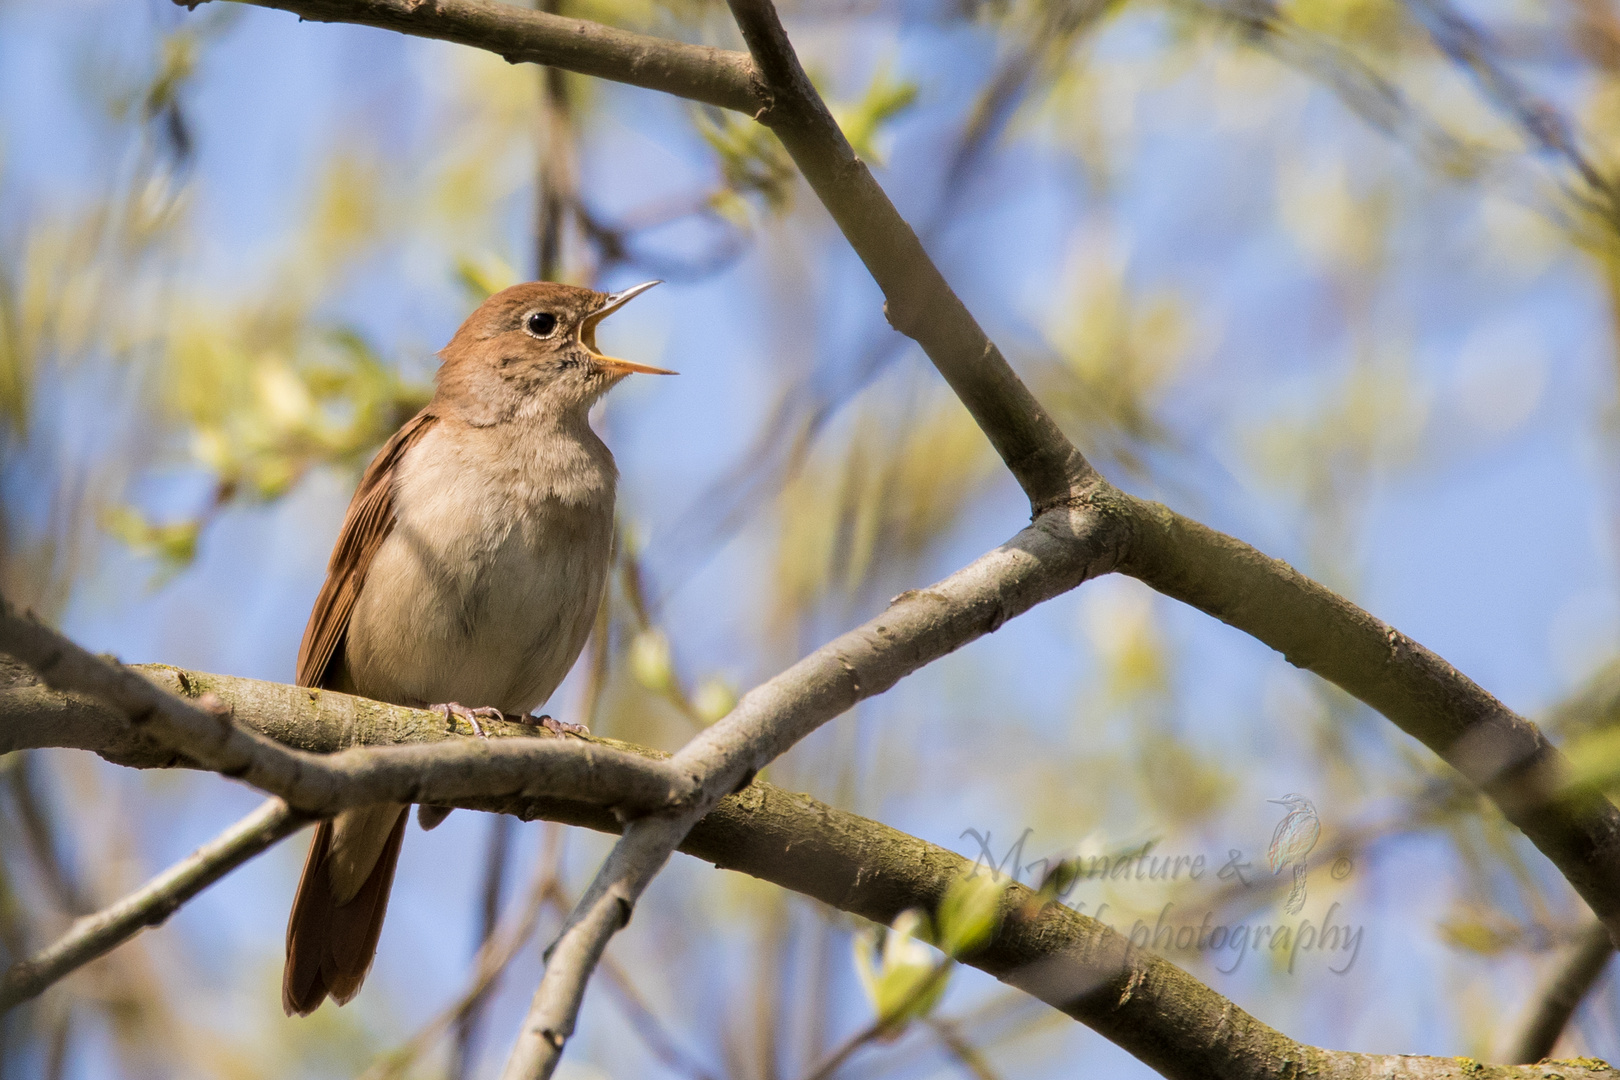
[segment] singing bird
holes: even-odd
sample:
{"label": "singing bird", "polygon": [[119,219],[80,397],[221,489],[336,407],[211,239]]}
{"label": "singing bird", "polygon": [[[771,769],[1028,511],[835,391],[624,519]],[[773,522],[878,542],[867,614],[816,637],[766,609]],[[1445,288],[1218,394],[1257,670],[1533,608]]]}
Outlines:
{"label": "singing bird", "polygon": [[[490,297],[466,320],[442,352],[435,397],[385,444],[366,470],[349,508],[299,650],[297,682],[461,717],[480,734],[479,717],[526,716],[545,702],[575,662],[594,622],[610,566],[617,471],[612,454],[587,422],[590,406],[630,372],[674,373],[602,355],[594,342],[599,322],[656,281],[612,294],[541,281],[513,286]],[[357,807],[319,824],[288,922],[282,1004],[288,1014],[308,1015],[330,995],[340,1006],[357,994],[374,957],[406,822],[407,805]]]}
{"label": "singing bird", "polygon": [[1268,802],[1288,807],[1288,812],[1275,828],[1268,854],[1270,868],[1274,875],[1286,867],[1292,866],[1293,883],[1285,903],[1285,911],[1296,915],[1303,907],[1306,897],[1307,856],[1318,840],[1322,828],[1311,800],[1302,795],[1292,793]]}

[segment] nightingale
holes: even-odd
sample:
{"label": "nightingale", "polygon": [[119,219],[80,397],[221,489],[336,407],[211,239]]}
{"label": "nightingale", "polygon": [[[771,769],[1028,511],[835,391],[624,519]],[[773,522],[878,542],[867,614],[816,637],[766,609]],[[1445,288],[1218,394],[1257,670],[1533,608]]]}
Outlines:
{"label": "nightingale", "polygon": [[[389,439],[367,468],[348,510],[299,649],[296,681],[401,705],[433,708],[468,721],[479,735],[479,717],[527,716],[550,696],[576,660],[593,625],[610,569],[617,470],[612,455],[588,423],[588,410],[607,390],[632,372],[674,373],[602,355],[594,342],[599,321],[657,281],[612,294],[542,281],[517,285],[491,296],[465,321],[441,353],[435,397]],[[408,805],[356,807],[318,825],[287,926],[283,1005],[288,1014],[308,1015],[330,995],[341,1006],[357,993],[374,958],[406,823]]]}

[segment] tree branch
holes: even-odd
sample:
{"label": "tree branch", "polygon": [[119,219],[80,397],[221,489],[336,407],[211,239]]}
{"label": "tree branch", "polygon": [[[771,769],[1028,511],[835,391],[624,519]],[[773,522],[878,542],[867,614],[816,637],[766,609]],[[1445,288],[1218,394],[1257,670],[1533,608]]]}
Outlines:
{"label": "tree branch", "polygon": [[880,616],[826,644],[774,678],[750,691],[726,717],[698,734],[670,760],[670,768],[690,781],[695,796],[677,812],[632,820],[575,909],[549,953],[546,969],[503,1075],[506,1080],[549,1077],[573,1031],[587,980],[612,935],[625,925],[641,893],[689,831],[722,797],[746,785],[756,772],[814,729],[926,664],[999,627],[1008,619],[1113,567],[1123,535],[1116,518],[1098,507],[1046,513],[1006,544],[929,589],[904,593]]}
{"label": "tree branch", "polygon": [[1620,812],[1597,789],[1568,786],[1569,762],[1533,723],[1521,717],[1428,649],[1282,562],[1156,504],[1133,500],[1136,531],[1120,571],[1250,634],[1279,652],[1292,664],[1311,671],[1363,701],[1430,748],[1478,788],[1552,861],[1616,939],[1620,941]]}
{"label": "tree branch", "polygon": [[[308,21],[353,23],[484,49],[515,63],[535,63],[617,81],[752,115],[767,105],[759,89],[751,61],[745,54],[624,31],[596,23],[482,0],[242,0],[253,5],[289,11]],[[209,0],[173,0],[178,5],[192,9]]]}
{"label": "tree branch", "polygon": [[0,981],[0,1013],[38,994],[73,971],[111,951],[146,927],[159,925],[181,905],[220,878],[305,825],[310,819],[293,811],[279,798],[272,798],[219,836],[110,907],[77,920],[65,935],[38,954],[13,964]]}
{"label": "tree branch", "polygon": [[[1361,1054],[1307,1047],[1265,1025],[1181,969],[1129,943],[1105,924],[1060,905],[1031,905],[1032,891],[1015,884],[1004,898],[1003,919],[990,943],[964,960],[1087,1024],[1172,1080],[1372,1080],[1376,1077],[1488,1080],[1545,1080],[1546,1069],[1478,1066],[1452,1058]],[[974,861],[878,823],[758,781],[721,801],[681,842],[681,850],[723,869],[743,872],[885,926],[906,909],[936,910],[952,880],[973,871]],[[262,732],[296,726],[306,728],[300,745],[338,749],[345,716],[341,695],[323,695],[318,715],[296,724],[283,712],[273,684],[166,668],[160,671],[209,685],[236,710],[239,721]],[[614,833],[621,823],[603,806],[553,798],[500,796],[459,800],[465,808],[497,810]],[[65,695],[42,692],[28,699],[46,709],[80,709],[75,747],[123,753],[128,747],[127,720],[108,708],[73,701]],[[1557,1071],[1567,1080],[1616,1080],[1617,1072],[1583,1063],[1561,1063]],[[456,738],[446,731],[411,727],[412,710],[400,709],[403,736],[436,743]],[[0,691],[0,717],[17,715],[16,696],[23,687]],[[171,757],[169,767],[191,767],[193,763]]]}
{"label": "tree branch", "polygon": [[[128,719],[132,727],[208,769],[245,782],[285,800],[294,809],[314,817],[328,816],[348,807],[388,802],[448,805],[468,794],[544,792],[591,801],[609,789],[625,800],[620,809],[647,811],[679,801],[687,788],[680,775],[658,762],[573,738],[544,737],[496,742],[477,738],[434,747],[358,748],[323,756],[289,748],[233,723],[230,716],[208,712],[187,698],[168,693],[133,670],[94,655],[44,625],[17,615],[0,599],[0,650],[30,665],[51,688],[80,692],[107,704]],[[0,750],[23,748],[26,724],[0,730]],[[331,691],[299,688],[296,693],[316,704]]]}

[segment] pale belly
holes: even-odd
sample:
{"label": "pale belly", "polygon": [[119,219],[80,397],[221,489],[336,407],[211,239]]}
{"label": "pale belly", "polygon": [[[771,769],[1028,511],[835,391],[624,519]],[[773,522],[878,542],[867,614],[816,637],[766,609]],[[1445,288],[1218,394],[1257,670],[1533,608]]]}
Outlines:
{"label": "pale belly", "polygon": [[594,622],[606,580],[612,539],[612,495],[600,506],[570,505],[547,499],[520,512],[485,491],[469,490],[462,484],[442,487],[426,499],[414,499],[414,515],[403,512],[372,564],[349,624],[346,645],[347,670],[356,692],[376,699],[417,706],[450,702],[523,714],[543,705],[576,661]]}

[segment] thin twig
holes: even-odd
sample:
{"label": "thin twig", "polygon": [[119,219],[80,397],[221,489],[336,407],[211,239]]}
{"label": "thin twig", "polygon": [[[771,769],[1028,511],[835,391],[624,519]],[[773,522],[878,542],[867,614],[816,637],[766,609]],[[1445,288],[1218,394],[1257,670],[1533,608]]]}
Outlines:
{"label": "thin twig", "polygon": [[44,989],[85,964],[107,953],[146,927],[159,925],[186,900],[310,821],[291,810],[279,798],[272,798],[213,840],[121,900],[99,912],[79,919],[65,935],[37,954],[12,966],[0,981],[0,1012],[40,994]]}
{"label": "thin twig", "polygon": [[[511,836],[516,822],[508,815],[492,815],[488,821],[489,839],[486,849],[484,877],[478,912],[477,945],[474,952],[475,964],[486,949],[498,925],[501,897],[510,856]],[[471,1074],[478,1033],[489,996],[487,992],[474,998],[457,1016],[451,1071],[451,1080],[462,1080]]]}
{"label": "thin twig", "polygon": [[960,1031],[956,1022],[941,1018],[929,1018],[925,1022],[949,1053],[962,1067],[964,1071],[977,1080],[1001,1080],[982,1051],[973,1045]]}
{"label": "thin twig", "polygon": [[805,1080],[829,1080],[846,1061],[863,1047],[875,1041],[897,1034],[910,1019],[905,1015],[928,994],[933,992],[949,975],[955,963],[949,956],[938,961],[926,976],[922,979],[893,1007],[888,1015],[878,1017],[865,1028],[855,1033],[824,1059],[822,1063],[806,1076]]}
{"label": "thin twig", "polygon": [[1536,996],[1534,1009],[1522,1031],[1513,1039],[1505,1058],[1506,1062],[1532,1064],[1550,1056],[1559,1038],[1576,1010],[1598,982],[1616,949],[1603,924],[1594,921],[1580,935],[1577,944],[1564,956]]}
{"label": "thin twig", "polygon": [[361,1080],[388,1080],[405,1074],[441,1037],[479,1002],[488,998],[504,973],[534,934],[541,914],[549,904],[556,904],[560,896],[559,880],[562,850],[562,830],[549,825],[544,834],[543,847],[520,905],[485,942],[475,959],[473,976],[469,984],[457,998],[440,1011],[399,1048],[382,1056],[362,1075]]}
{"label": "thin twig", "polygon": [[600,965],[603,978],[618,1000],[621,1012],[653,1055],[669,1068],[697,1080],[716,1080],[714,1075],[681,1048],[674,1037],[637,991],[629,974],[609,957],[605,957]]}

